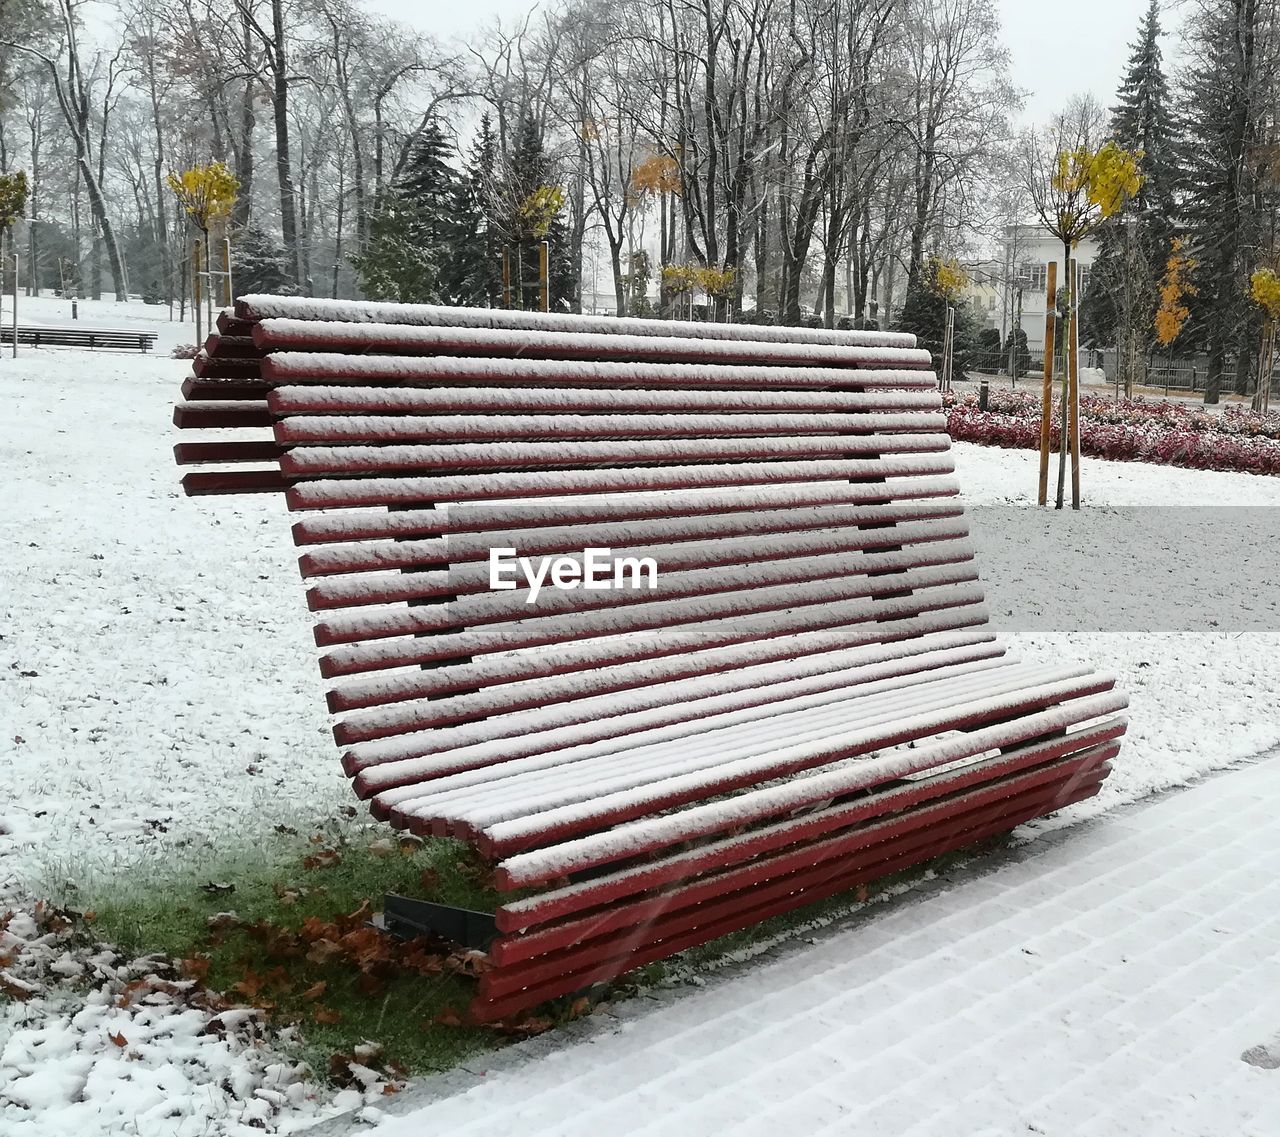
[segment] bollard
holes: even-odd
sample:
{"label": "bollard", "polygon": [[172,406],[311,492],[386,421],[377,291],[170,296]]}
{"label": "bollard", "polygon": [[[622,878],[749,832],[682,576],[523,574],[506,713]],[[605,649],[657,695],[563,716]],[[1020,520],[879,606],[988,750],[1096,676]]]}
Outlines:
{"label": "bollard", "polygon": [[980,411],[984,412],[988,410],[989,398],[989,381],[983,378],[980,383],[978,406]]}
{"label": "bollard", "polygon": [[71,308],[71,316],[73,320],[78,320],[78,301],[73,298]]}

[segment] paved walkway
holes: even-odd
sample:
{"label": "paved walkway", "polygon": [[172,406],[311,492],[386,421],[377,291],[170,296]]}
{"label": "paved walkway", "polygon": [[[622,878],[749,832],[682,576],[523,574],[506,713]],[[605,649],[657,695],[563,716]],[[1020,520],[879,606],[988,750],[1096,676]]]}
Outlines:
{"label": "paved walkway", "polygon": [[567,1137],[851,1134],[857,1137],[978,1137],[1035,1134],[1051,1137],[1273,1137],[1280,1134],[1280,911],[1280,759],[1227,773],[1196,787],[1055,838],[998,870],[839,928],[691,993],[625,1005],[617,1029],[588,1028],[576,1041],[531,1046],[527,1061],[502,1063],[477,1083],[385,1123],[379,1137],[513,1133]]}

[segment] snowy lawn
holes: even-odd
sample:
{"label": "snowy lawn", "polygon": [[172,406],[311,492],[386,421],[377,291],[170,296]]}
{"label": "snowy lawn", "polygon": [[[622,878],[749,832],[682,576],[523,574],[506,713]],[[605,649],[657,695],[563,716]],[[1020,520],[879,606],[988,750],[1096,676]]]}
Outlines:
{"label": "snowy lawn", "polygon": [[[274,498],[185,499],[171,457],[171,408],[187,364],[163,358],[169,346],[194,334],[166,323],[164,309],[80,302],[84,325],[146,327],[163,333],[155,355],[47,349],[0,358],[5,413],[0,442],[0,543],[0,910],[16,910],[0,939],[0,1036],[0,1132],[20,1137],[126,1132],[148,1135],[244,1134],[292,1126],[376,1099],[385,1085],[372,1052],[342,1092],[307,1080],[288,1037],[264,1039],[253,1015],[208,1006],[180,968],[105,951],[34,901],[145,893],[175,870],[215,885],[218,867],[244,861],[261,846],[278,854],[318,833],[327,847],[365,850],[372,837],[337,766],[283,502]],[[1018,653],[1036,660],[1064,659],[1113,669],[1132,698],[1130,733],[1104,792],[1036,828],[1061,827],[1273,747],[1280,741],[1280,634],[1232,631],[1022,631],[1009,637]],[[1086,546],[1103,521],[1118,564],[1132,551],[1115,547],[1114,509],[1129,505],[1280,505],[1280,479],[1085,461],[1086,511],[1037,519],[1047,532]],[[1036,454],[959,446],[960,477],[971,504],[1023,508],[1034,493]],[[1025,602],[1014,582],[991,579],[995,616]],[[65,304],[27,301],[22,318],[60,323]],[[1238,588],[1231,564],[1222,565],[1210,588]],[[1185,595],[1153,589],[1152,606],[1185,601]],[[232,908],[239,900],[214,893],[201,903]]]}

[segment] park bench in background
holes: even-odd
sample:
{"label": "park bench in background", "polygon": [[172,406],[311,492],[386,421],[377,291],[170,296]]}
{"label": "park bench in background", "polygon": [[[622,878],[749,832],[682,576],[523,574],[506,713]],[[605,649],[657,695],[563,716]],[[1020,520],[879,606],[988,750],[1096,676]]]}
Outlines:
{"label": "park bench in background", "polygon": [[[16,331],[18,344],[36,347],[53,346],[86,347],[93,349],[102,348],[149,351],[157,339],[157,333],[126,330],[111,330],[58,327],[47,327],[18,325]],[[10,326],[0,327],[0,344],[13,344],[15,329]]]}
{"label": "park bench in background", "polygon": [[[402,829],[465,840],[492,862],[497,889],[512,894],[478,930],[489,957],[471,1013],[479,1020],[502,1018],[743,927],[1008,830],[1098,791],[1126,726],[1112,677],[1083,667],[1027,665],[1009,658],[989,627],[928,355],[907,336],[249,297],[222,318],[184,385],[176,424],[212,433],[175,447],[188,494],[282,491],[301,517],[294,526],[343,767],[375,815]],[[487,560],[492,547],[571,556],[599,547],[657,562],[657,588],[605,591],[490,591]]]}

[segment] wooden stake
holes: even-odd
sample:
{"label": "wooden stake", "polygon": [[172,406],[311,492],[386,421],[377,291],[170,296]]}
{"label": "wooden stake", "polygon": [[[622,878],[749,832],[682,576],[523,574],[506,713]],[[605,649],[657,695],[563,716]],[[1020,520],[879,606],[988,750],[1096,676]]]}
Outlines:
{"label": "wooden stake", "polygon": [[511,267],[510,246],[504,246],[502,253],[502,273],[503,307],[508,310],[512,309]]}
{"label": "wooden stake", "polygon": [[203,308],[201,288],[201,243],[198,238],[194,243],[192,260],[193,272],[193,307],[195,315],[196,331],[196,346],[198,350],[203,344]]}
{"label": "wooden stake", "polygon": [[1071,308],[1068,343],[1069,361],[1069,427],[1071,459],[1072,507],[1075,511],[1080,508],[1080,443],[1079,420],[1078,346],[1079,307],[1077,301],[1076,279],[1079,273],[1077,262],[1073,257],[1071,264]]}
{"label": "wooden stake", "polygon": [[538,249],[539,262],[540,311],[549,313],[549,246],[546,240],[540,242]]}
{"label": "wooden stake", "polygon": [[1056,317],[1056,287],[1057,267],[1056,262],[1050,262],[1047,267],[1046,307],[1042,393],[1042,407],[1038,493],[1038,505],[1047,505],[1047,494],[1050,453],[1050,439],[1052,404],[1053,361],[1055,345]]}

